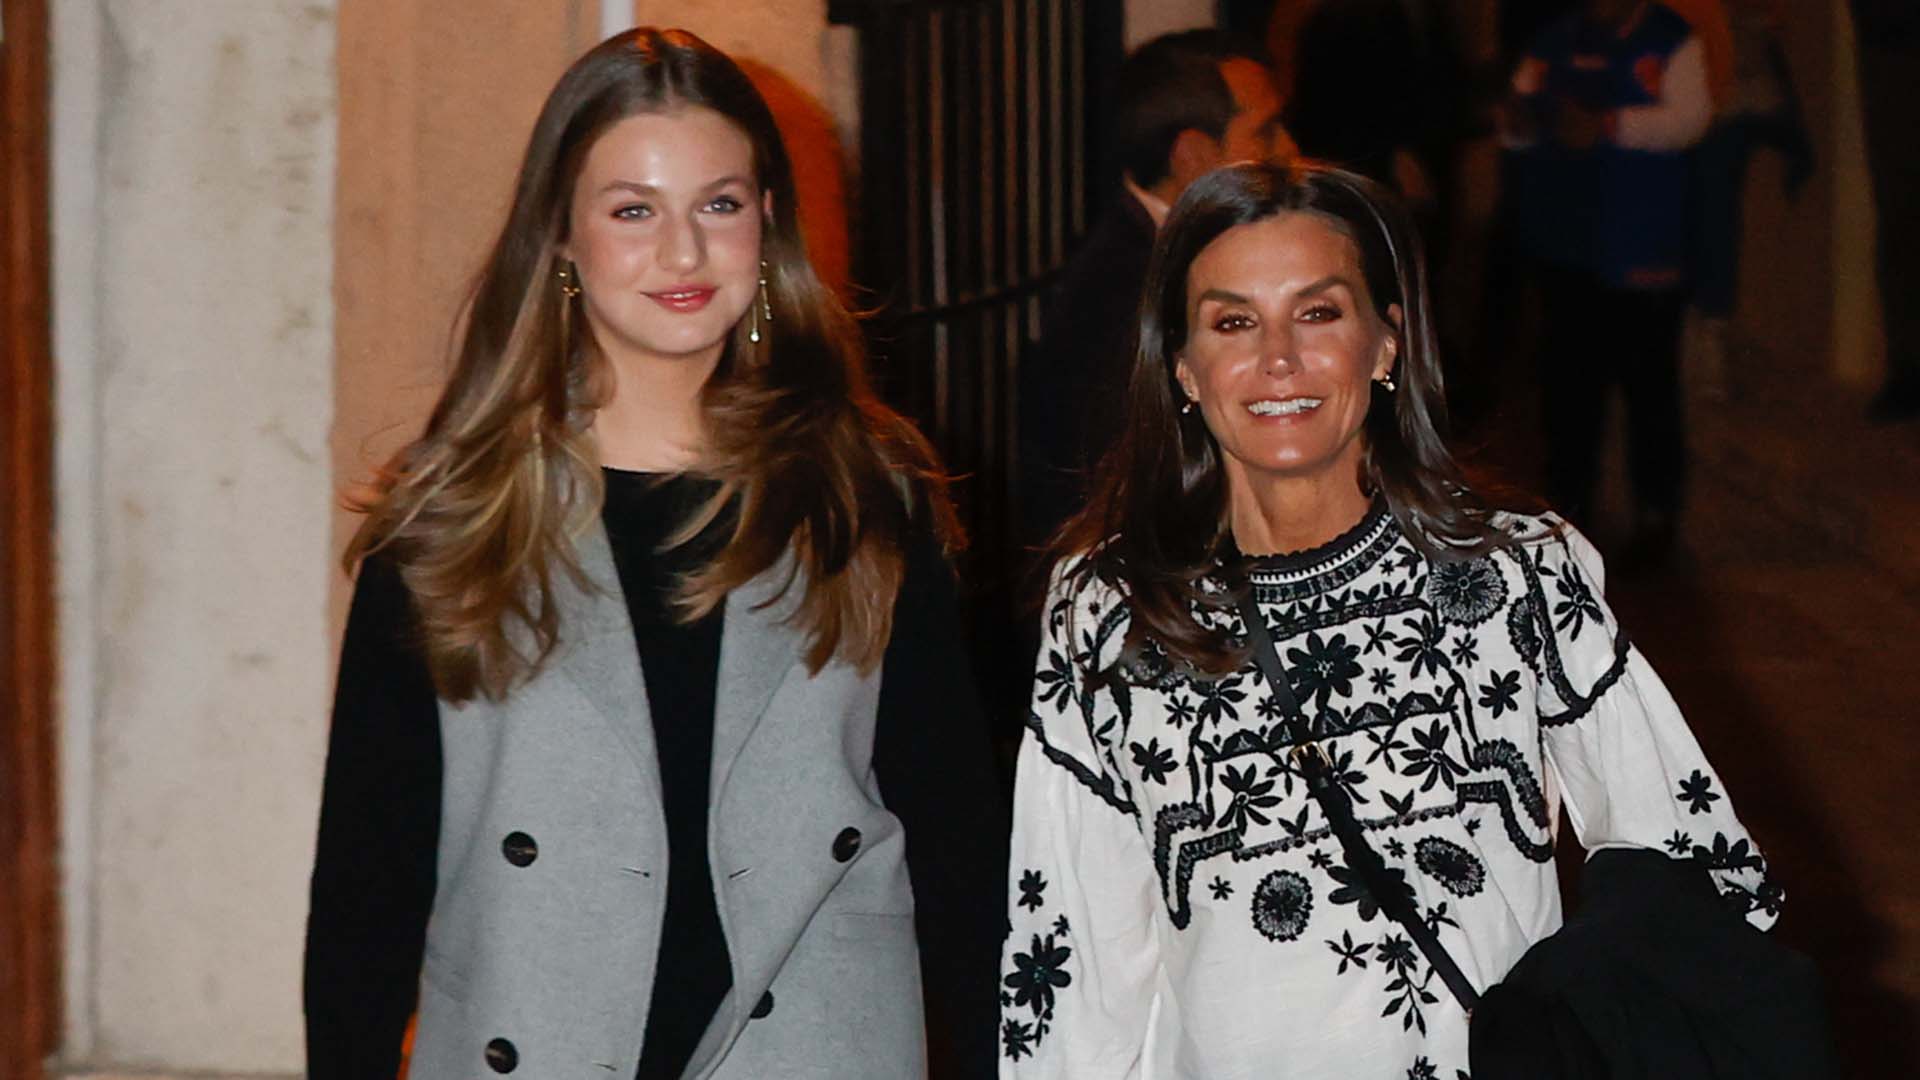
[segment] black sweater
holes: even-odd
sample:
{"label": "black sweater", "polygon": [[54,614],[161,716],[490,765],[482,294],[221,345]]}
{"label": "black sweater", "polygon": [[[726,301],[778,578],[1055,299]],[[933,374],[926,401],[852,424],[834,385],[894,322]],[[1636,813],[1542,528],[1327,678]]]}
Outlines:
{"label": "black sweater", "polygon": [[[435,885],[442,777],[437,695],[418,643],[418,619],[394,564],[378,555],[363,564],[342,648],[311,897],[305,979],[309,1072],[314,1079],[394,1077],[412,1009]],[[1006,831],[981,708],[961,635],[952,575],[931,535],[914,542],[882,671],[873,765],[884,803],[903,822],[915,901],[935,1077],[985,1077],[995,1073],[998,951],[1002,935]],[[652,995],[638,1077],[678,1078],[732,979],[705,853],[713,718],[721,629],[719,612],[690,625],[675,620],[668,603],[677,578],[712,551],[704,540],[662,553],[663,541],[712,490],[708,481],[608,470],[604,521],[635,632],[656,740],[669,845],[668,893],[654,987],[634,990]]]}

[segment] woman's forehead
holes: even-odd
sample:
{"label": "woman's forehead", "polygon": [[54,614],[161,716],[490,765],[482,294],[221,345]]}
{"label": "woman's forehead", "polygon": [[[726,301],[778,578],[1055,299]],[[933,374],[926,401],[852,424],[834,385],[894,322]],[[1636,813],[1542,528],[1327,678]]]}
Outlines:
{"label": "woman's forehead", "polygon": [[1342,221],[1323,214],[1310,211],[1284,211],[1279,214],[1228,228],[1204,247],[1195,258],[1188,273],[1188,290],[1190,297],[1228,280],[1247,287],[1263,286],[1267,289],[1305,286],[1331,275],[1344,278],[1363,288],[1360,250]]}

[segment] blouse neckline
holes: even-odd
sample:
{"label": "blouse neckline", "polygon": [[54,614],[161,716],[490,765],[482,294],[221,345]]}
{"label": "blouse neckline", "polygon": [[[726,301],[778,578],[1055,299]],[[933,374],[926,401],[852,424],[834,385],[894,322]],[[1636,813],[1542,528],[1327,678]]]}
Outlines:
{"label": "blouse neckline", "polygon": [[1339,535],[1321,544],[1298,551],[1252,556],[1240,552],[1236,543],[1230,549],[1230,557],[1251,572],[1265,577],[1278,576],[1294,580],[1314,577],[1360,558],[1369,565],[1375,559],[1366,557],[1390,528],[1393,519],[1385,500],[1376,496],[1361,519]]}

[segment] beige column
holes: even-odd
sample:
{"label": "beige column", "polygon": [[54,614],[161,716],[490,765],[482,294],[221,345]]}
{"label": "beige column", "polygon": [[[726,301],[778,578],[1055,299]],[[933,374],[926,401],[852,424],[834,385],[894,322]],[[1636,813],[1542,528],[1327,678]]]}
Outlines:
{"label": "beige column", "polygon": [[[339,19],[340,161],[334,235],[335,289],[335,417],[330,443],[334,476],[343,486],[360,482],[419,431],[447,372],[455,314],[504,217],[525,142],[548,90],[570,62],[599,39],[599,0],[472,0],[452,4],[394,3],[389,0],[341,0]],[[336,509],[330,549],[336,560],[359,519]],[[349,583],[336,569],[331,578],[333,627],[343,623]]]}

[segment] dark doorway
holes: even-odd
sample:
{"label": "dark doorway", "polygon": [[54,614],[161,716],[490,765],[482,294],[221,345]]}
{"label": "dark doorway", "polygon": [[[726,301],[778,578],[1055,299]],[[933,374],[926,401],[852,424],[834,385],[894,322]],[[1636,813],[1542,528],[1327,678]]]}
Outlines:
{"label": "dark doorway", "polygon": [[888,399],[921,424],[959,481],[955,490],[972,545],[962,565],[977,656],[996,711],[1023,708],[1019,675],[1030,658],[1010,654],[1006,632],[1025,561],[1014,547],[1012,517],[1020,363],[1040,334],[1041,292],[1080,240],[1110,186],[1099,169],[1106,89],[1122,55],[1122,4],[1110,0],[835,0],[829,18],[860,31],[861,134],[854,228],[854,280],[874,316],[869,322],[878,376]]}

